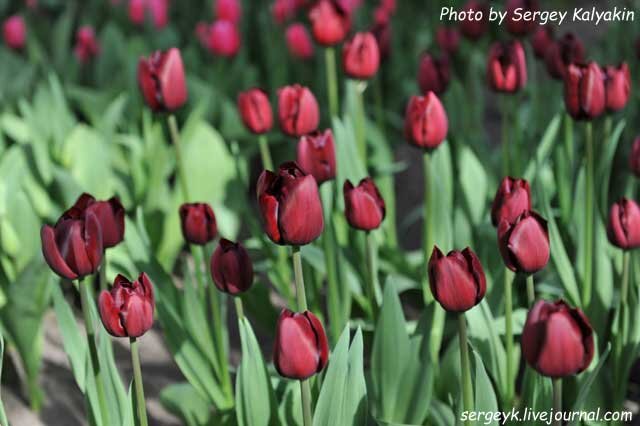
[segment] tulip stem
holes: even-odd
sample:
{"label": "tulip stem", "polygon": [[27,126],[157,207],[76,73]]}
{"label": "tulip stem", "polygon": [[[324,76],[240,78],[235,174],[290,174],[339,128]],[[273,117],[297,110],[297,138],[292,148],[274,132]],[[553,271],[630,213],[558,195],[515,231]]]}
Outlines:
{"label": "tulip stem", "polygon": [[130,343],[131,355],[134,377],[134,381],[138,419],[140,426],[148,426],[147,414],[146,409],[144,391],[138,347],[138,343],[136,337],[130,337]]}
{"label": "tulip stem", "polygon": [[331,118],[338,117],[339,113],[338,85],[337,78],[335,51],[333,47],[327,47],[325,50],[325,60],[327,83],[328,98]]}
{"label": "tulip stem", "polygon": [[262,164],[265,170],[274,170],[273,163],[269,148],[267,136],[264,134],[260,134],[258,137],[260,151]]}
{"label": "tulip stem", "polygon": [[423,203],[424,207],[423,228],[423,243],[424,259],[423,263],[424,267],[423,280],[423,296],[426,304],[433,299],[429,289],[428,264],[434,244],[433,231],[433,218],[434,212],[431,194],[431,160],[429,152],[425,152],[423,156],[424,190],[424,199]]}
{"label": "tulip stem", "polygon": [[177,171],[183,197],[183,201],[187,202],[190,198],[188,188],[188,184],[186,178],[186,169],[184,165],[183,158],[181,150],[180,135],[175,117],[173,114],[169,114],[168,120],[171,136],[174,147],[176,159]]}
{"label": "tulip stem", "polygon": [[[554,419],[555,417],[555,413],[562,412],[562,380],[563,379],[559,378],[552,379],[553,383],[553,397]],[[558,426],[562,426],[562,420],[555,418],[554,425]]]}
{"label": "tulip stem", "polygon": [[241,322],[244,318],[244,314],[243,303],[241,298],[240,295],[238,295],[234,297],[234,301],[237,317],[239,322]]}
{"label": "tulip stem", "polygon": [[584,275],[583,298],[583,306],[585,310],[588,307],[590,302],[592,290],[592,269],[593,247],[594,208],[594,159],[592,131],[592,122],[586,122],[586,144],[585,148],[586,164],[585,203],[584,243],[585,241],[584,254]]}
{"label": "tulip stem", "polygon": [[355,117],[354,119],[356,146],[363,166],[367,171],[367,157],[366,134],[366,119],[364,103],[364,91],[366,88],[366,82],[352,80],[351,84],[353,88],[355,101],[354,110]]}
{"label": "tulip stem", "polygon": [[526,281],[528,303],[531,308],[535,302],[535,288],[533,275],[528,275]]}
{"label": "tulip stem", "polygon": [[514,373],[514,351],[513,328],[513,303],[512,296],[513,274],[509,269],[505,268],[504,279],[505,291],[504,295],[505,299],[505,337],[506,359],[506,367],[507,371],[506,378],[506,397],[507,407],[510,407],[512,403],[514,395],[514,386],[515,382]]}
{"label": "tulip stem", "polygon": [[333,182],[327,182],[321,188],[321,193],[325,214],[325,228],[322,237],[322,241],[325,259],[326,274],[327,280],[327,299],[331,339],[333,343],[337,342],[343,327],[342,312],[340,300],[340,288],[338,282],[338,277],[336,255],[336,244],[332,218],[334,192],[332,189]]}
{"label": "tulip stem", "polygon": [[623,267],[622,280],[620,294],[620,302],[621,306],[626,305],[627,303],[629,282],[630,260],[630,251],[623,251]]}
{"label": "tulip stem", "polygon": [[[466,319],[464,313],[460,313],[458,317],[459,333],[460,359],[461,365],[463,398],[464,410],[471,413],[474,410],[473,395],[470,367],[469,354],[467,338],[467,332]],[[467,420],[464,424],[471,425],[471,421]]]}
{"label": "tulip stem", "polygon": [[502,118],[501,116],[502,123],[502,133],[501,137],[502,151],[503,176],[509,176],[510,170],[510,155],[509,132],[509,108],[506,99],[502,99]]}
{"label": "tulip stem", "polygon": [[108,286],[106,274],[107,264],[107,251],[103,249],[103,254],[102,263],[100,267],[99,280],[100,278],[100,289],[103,290],[108,290]]}
{"label": "tulip stem", "polygon": [[375,323],[377,316],[378,307],[376,295],[376,291],[379,287],[378,266],[377,248],[375,238],[369,230],[366,234],[366,255],[367,267],[369,275],[368,280],[367,293],[370,305],[370,312],[372,320]]}

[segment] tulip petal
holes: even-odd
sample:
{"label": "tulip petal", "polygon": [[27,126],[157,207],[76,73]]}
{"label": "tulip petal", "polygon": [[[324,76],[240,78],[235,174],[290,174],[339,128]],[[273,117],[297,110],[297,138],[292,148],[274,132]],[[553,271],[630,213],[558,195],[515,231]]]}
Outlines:
{"label": "tulip petal", "polygon": [[54,228],[48,225],[44,225],[41,230],[42,250],[43,255],[47,263],[55,273],[70,280],[78,279],[78,276],[67,264],[59,250],[55,238]]}
{"label": "tulip petal", "polygon": [[161,91],[162,100],[165,108],[169,110],[173,110],[180,107],[186,102],[187,96],[187,90],[182,59],[179,49],[172,48],[165,52],[159,65],[158,75],[159,87]]}
{"label": "tulip petal", "polygon": [[153,321],[153,306],[145,300],[141,295],[136,294],[132,294],[129,298],[121,313],[123,320],[124,328],[129,337],[138,337],[142,335],[151,328]]}
{"label": "tulip petal", "polygon": [[102,291],[99,297],[98,304],[101,320],[106,330],[112,335],[116,337],[126,337],[127,335],[120,321],[120,313],[119,309],[114,302],[112,295],[107,291]]}
{"label": "tulip petal", "polygon": [[585,356],[585,352],[582,340],[582,333],[579,327],[565,311],[561,311],[551,314],[546,322],[544,341],[536,362],[536,367],[545,375],[551,377],[562,377],[575,374],[581,370]]}
{"label": "tulip petal", "polygon": [[508,248],[517,262],[519,270],[526,273],[533,273],[543,268],[548,262],[550,255],[550,250],[548,236],[546,231],[538,220],[531,216],[528,216],[515,225],[510,235],[508,242]]}
{"label": "tulip petal", "polygon": [[322,233],[324,226],[323,212],[316,182],[312,175],[308,175],[299,178],[292,184],[287,187],[288,192],[286,196],[278,206],[278,212],[277,219],[279,227],[283,240],[292,245],[305,245],[316,239]]}

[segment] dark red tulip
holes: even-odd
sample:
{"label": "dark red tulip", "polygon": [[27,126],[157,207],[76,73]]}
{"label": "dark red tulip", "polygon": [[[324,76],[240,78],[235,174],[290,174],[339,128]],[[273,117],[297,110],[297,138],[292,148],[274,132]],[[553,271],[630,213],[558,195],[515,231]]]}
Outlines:
{"label": "dark red tulip", "polygon": [[128,9],[129,20],[135,25],[143,25],[145,20],[146,8],[147,0],[129,0]]}
{"label": "dark red tulip", "polygon": [[490,86],[494,91],[506,93],[514,93],[525,87],[527,79],[526,57],[522,45],[518,40],[504,43],[498,42],[491,46],[487,68],[487,76]]}
{"label": "dark red tulip", "polygon": [[[488,29],[488,20],[489,10],[486,3],[474,0],[470,0],[459,10],[467,12],[466,19],[460,22],[460,31],[467,39],[475,40],[483,36]],[[481,17],[480,14],[475,12],[481,12]]]}
{"label": "dark red tulip", "polygon": [[318,0],[309,12],[309,17],[312,27],[312,34],[317,43],[323,46],[333,46],[343,41],[349,32],[350,26],[350,18],[348,14],[340,5],[336,0]]}
{"label": "dark red tulip", "polygon": [[426,52],[421,58],[419,66],[417,80],[422,93],[426,94],[430,92],[440,95],[444,93],[448,87],[451,78],[450,63],[448,57],[444,55],[436,57]]}
{"label": "dark red tulip", "polygon": [[153,286],[147,275],[143,271],[135,282],[131,282],[121,274],[116,277],[113,285],[109,291],[104,290],[100,293],[98,304],[101,320],[107,332],[116,337],[140,337],[150,329],[153,324],[155,304]]}
{"label": "dark red tulip", "polygon": [[412,144],[422,148],[431,149],[435,149],[443,142],[447,135],[448,129],[448,121],[446,112],[437,96],[433,92],[429,92],[424,96],[412,96],[408,105],[405,118],[405,138]]}
{"label": "dark red tulip", "polygon": [[285,37],[288,49],[292,56],[304,60],[312,59],[314,55],[314,49],[311,38],[308,31],[304,25],[300,23],[293,23],[287,27]]}
{"label": "dark red tulip", "polygon": [[629,161],[630,163],[630,168],[633,173],[636,177],[640,177],[640,136],[637,136],[633,143]]}
{"label": "dark red tulip", "polygon": [[551,47],[554,42],[554,31],[552,27],[548,25],[543,25],[545,26],[540,26],[536,29],[531,38],[531,43],[535,56],[540,59],[544,60],[546,55],[548,51]]}
{"label": "dark red tulip", "polygon": [[625,62],[616,67],[612,66],[607,66],[604,71],[605,75],[606,106],[608,111],[618,111],[624,108],[629,100],[631,87],[631,80],[629,68]]}
{"label": "dark red tulip", "polygon": [[547,70],[551,77],[561,81],[564,77],[566,69],[571,63],[581,63],[584,61],[585,51],[584,47],[580,39],[572,33],[566,33],[563,37],[552,42],[549,46],[545,55],[545,61]]}
{"label": "dark red tulip", "polygon": [[379,7],[383,8],[391,15],[393,15],[396,11],[397,7],[396,0],[382,0],[380,1],[380,5]]}
{"label": "dark red tulip", "polygon": [[391,24],[389,19],[385,19],[381,20],[376,19],[373,25],[370,29],[370,31],[376,39],[380,56],[380,60],[383,61],[388,58],[391,52]]}
{"label": "dark red tulip", "polygon": [[614,245],[622,249],[627,250],[634,249],[640,247],[640,208],[635,201],[625,198],[621,198],[617,203],[613,204],[610,210],[607,231],[609,241]]}
{"label": "dark red tulip", "polygon": [[218,289],[223,292],[235,295],[248,291],[253,283],[253,267],[252,262],[245,248],[239,243],[235,243],[223,238],[213,254],[210,264],[210,269],[213,281]]}
{"label": "dark red tulip", "polygon": [[24,48],[26,41],[26,26],[23,17],[19,15],[13,15],[4,21],[3,26],[3,33],[4,43],[11,49],[16,50],[20,50]]}
{"label": "dark red tulip", "polygon": [[530,187],[528,181],[521,179],[517,179],[507,176],[502,181],[495,195],[491,210],[491,217],[492,223],[495,227],[503,220],[510,222],[514,222],[522,213],[531,209],[531,200]]}
{"label": "dark red tulip", "polygon": [[385,203],[377,187],[372,179],[368,177],[361,180],[356,188],[350,181],[346,180],[343,186],[343,190],[345,209],[345,215],[350,226],[360,230],[369,231],[376,229],[380,226],[385,217],[386,212]]}
{"label": "dark red tulip", "polygon": [[327,365],[329,354],[328,341],[322,323],[312,312],[295,313],[287,309],[283,309],[278,320],[274,345],[273,359],[275,368],[281,376],[292,379],[303,380],[308,378],[321,371]]}
{"label": "dark red tulip", "polygon": [[216,237],[217,233],[217,225],[215,216],[213,210],[209,204],[203,203],[186,203],[181,205],[179,212],[181,223],[181,227],[184,239],[190,244],[201,245],[205,245]]}
{"label": "dark red tulip", "polygon": [[580,309],[570,307],[567,303],[562,300],[552,302],[541,300],[536,302],[529,312],[523,329],[521,345],[523,355],[529,365],[542,375],[554,378],[561,378],[577,374],[588,368],[594,355],[594,349],[593,330],[587,318]]}
{"label": "dark red tulip", "polygon": [[297,163],[304,172],[313,176],[319,185],[326,181],[334,179],[336,175],[336,160],[334,139],[331,129],[327,129],[323,132],[314,132],[301,137],[297,146]]}
{"label": "dark red tulip", "polygon": [[238,109],[242,120],[245,126],[254,134],[261,134],[269,132],[273,125],[273,118],[271,106],[269,99],[266,93],[260,89],[254,88],[238,94]]}
{"label": "dark red tulip", "polygon": [[138,65],[138,82],[144,98],[148,106],[155,111],[173,111],[183,106],[187,99],[187,89],[182,59],[180,52],[177,48],[172,48],[164,52],[156,51],[148,58],[141,58]]}
{"label": "dark red tulip", "polygon": [[239,0],[214,0],[214,14],[216,19],[228,21],[237,24],[240,20],[242,14],[242,10],[241,5]]}
{"label": "dark red tulip", "polygon": [[590,120],[598,117],[605,111],[605,91],[604,74],[596,62],[591,62],[587,65],[582,65],[572,64],[567,67],[564,83],[564,97],[567,111],[575,120]]}
{"label": "dark red tulip", "polygon": [[380,60],[380,55],[377,41],[372,33],[368,32],[356,33],[350,40],[346,41],[343,47],[343,68],[346,75],[351,78],[356,79],[365,80],[374,76],[379,68]]}
{"label": "dark red tulip", "polygon": [[311,175],[305,174],[296,163],[290,162],[281,165],[276,173],[266,170],[260,175],[257,186],[257,196],[265,232],[274,243],[282,245],[293,245],[298,246],[307,244],[319,237],[323,230],[324,224],[322,207],[315,178]]}
{"label": "dark red tulip", "polygon": [[445,256],[435,245],[428,266],[430,288],[434,297],[447,312],[465,312],[481,302],[486,292],[486,278],[481,264],[475,253],[468,247],[461,251],[451,251]]}
{"label": "dark red tulip", "polygon": [[241,43],[241,37],[237,25],[230,21],[221,20],[217,20],[210,26],[208,34],[208,48],[213,54],[225,57],[233,57],[238,53]]}
{"label": "dark red tulip", "polygon": [[273,17],[277,24],[281,24],[285,23],[285,22],[294,18],[296,14],[298,6],[297,0],[275,0],[273,4],[271,9]]}
{"label": "dark red tulip", "polygon": [[550,255],[550,245],[546,220],[533,211],[525,211],[512,222],[502,219],[498,225],[498,240],[499,248],[505,264],[510,270],[527,274],[533,274],[544,268],[548,262]]}
{"label": "dark red tulip", "polygon": [[458,29],[454,27],[440,26],[436,32],[436,41],[442,52],[451,55],[455,54],[458,50],[460,42],[460,33]]}
{"label": "dark red tulip", "polygon": [[125,211],[120,201],[117,197],[113,197],[108,200],[102,201],[96,201],[94,197],[87,193],[83,193],[69,210],[65,213],[71,217],[80,218],[85,216],[90,212],[96,216],[100,224],[102,237],[102,244],[105,249],[113,247],[120,243],[124,239],[125,227]]}
{"label": "dark red tulip", "polygon": [[[523,36],[533,31],[537,27],[537,22],[532,19],[523,19],[523,15],[527,13],[532,13],[539,10],[539,5],[537,0],[509,0],[507,3],[505,8],[507,13],[506,24],[507,30],[512,34],[518,36]],[[520,13],[516,14],[516,10]]]}
{"label": "dark red tulip", "polygon": [[74,49],[75,55],[79,62],[83,64],[87,63],[99,54],[100,48],[95,36],[95,33],[92,27],[88,26],[83,26],[76,32],[76,43]]}
{"label": "dark red tulip", "polygon": [[306,87],[296,84],[290,86],[286,86],[278,90],[278,112],[280,127],[283,132],[289,136],[298,137],[312,132],[317,129],[319,122],[319,108],[315,97],[311,91]]}

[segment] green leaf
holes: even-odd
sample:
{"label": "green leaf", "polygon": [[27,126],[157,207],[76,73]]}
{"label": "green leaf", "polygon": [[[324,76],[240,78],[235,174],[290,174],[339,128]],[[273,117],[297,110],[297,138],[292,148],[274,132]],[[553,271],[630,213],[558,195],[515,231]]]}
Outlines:
{"label": "green leaf", "polygon": [[466,146],[461,146],[459,154],[460,182],[463,192],[468,210],[473,224],[478,225],[484,218],[488,193],[488,177],[482,164],[470,148]]}
{"label": "green leaf", "polygon": [[528,181],[532,182],[538,174],[537,171],[547,158],[552,150],[561,122],[561,115],[559,112],[550,122],[545,131],[536,151],[534,161],[529,162],[523,177]]}
{"label": "green leaf", "polygon": [[[2,399],[0,396],[0,425],[3,426],[9,426],[9,425],[5,411],[4,404],[2,403]],[[1,378],[4,355],[4,338],[0,332],[0,376]]]}
{"label": "green leaf", "polygon": [[199,426],[209,424],[211,415],[210,407],[208,403],[193,386],[188,383],[176,383],[165,387],[160,394],[160,400],[162,404],[169,411],[177,416],[185,422],[187,426]]}
{"label": "green leaf", "polygon": [[[494,388],[484,366],[482,359],[477,352],[473,350],[475,369],[475,404],[474,409],[479,412],[498,412],[498,404]],[[482,424],[499,425],[498,421],[495,420],[491,423],[484,423]]]}
{"label": "green leaf", "polygon": [[[579,392],[575,402],[572,408],[572,411],[577,412],[583,410],[584,404],[590,394],[591,388],[602,367],[607,359],[611,349],[611,344],[609,343],[606,349],[600,356],[598,364],[589,372],[587,377],[580,382]],[[572,425],[577,423],[573,421]]]}

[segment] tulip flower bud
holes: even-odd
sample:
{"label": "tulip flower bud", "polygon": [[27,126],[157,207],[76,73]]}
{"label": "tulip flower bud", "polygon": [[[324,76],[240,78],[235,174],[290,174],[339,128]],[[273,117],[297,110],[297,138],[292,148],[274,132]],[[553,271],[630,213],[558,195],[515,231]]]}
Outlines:
{"label": "tulip flower bud", "polygon": [[228,21],[232,23],[237,24],[240,20],[242,14],[242,10],[240,0],[214,0],[214,15],[216,19],[221,20]]}
{"label": "tulip flower bud", "polygon": [[[470,0],[462,7],[461,12],[467,13],[466,18],[460,22],[460,32],[467,38],[473,40],[479,39],[488,29],[488,19],[489,11],[486,3],[474,0]],[[474,19],[477,17],[482,19]]]}
{"label": "tulip flower bud", "polygon": [[76,34],[76,44],[74,48],[74,52],[76,57],[80,63],[85,64],[98,55],[100,50],[100,47],[96,39],[94,29],[89,26],[84,26],[79,29]]}
{"label": "tulip flower bud", "polygon": [[370,29],[370,31],[375,38],[377,43],[380,56],[380,60],[383,61],[388,58],[391,52],[391,24],[388,18],[381,19],[383,20],[376,19],[373,25]]}
{"label": "tulip flower bud", "polygon": [[282,24],[289,20],[293,19],[295,16],[297,11],[298,5],[296,0],[275,0],[271,8],[273,17],[277,24]]}
{"label": "tulip flower bud", "polygon": [[[533,13],[539,10],[539,5],[537,0],[509,0],[506,5],[507,18],[506,23],[507,31],[516,36],[523,36],[533,31],[537,24],[535,20],[528,20],[522,19],[522,15],[526,13]],[[515,14],[516,9],[519,13],[519,15]]]}
{"label": "tulip flower bud", "polygon": [[307,60],[312,58],[314,54],[314,48],[309,33],[304,25],[300,23],[294,23],[289,25],[285,33],[285,37],[288,49],[292,56],[303,60]]}
{"label": "tulip flower bud", "polygon": [[547,52],[551,47],[554,43],[554,34],[553,27],[547,25],[543,25],[545,26],[540,26],[536,29],[531,38],[531,43],[535,56],[540,59],[544,60]]}
{"label": "tulip flower bud", "polygon": [[142,272],[136,281],[132,282],[122,275],[117,276],[110,291],[104,290],[100,293],[98,304],[101,320],[108,333],[115,337],[140,337],[152,327],[154,316],[154,308],[155,304],[153,286],[146,273]]}
{"label": "tulip flower bud", "polygon": [[254,134],[261,134],[269,132],[273,125],[273,119],[271,105],[266,93],[260,89],[255,88],[238,94],[238,109],[242,120],[246,127]]}
{"label": "tulip flower bud", "polygon": [[425,53],[422,57],[420,61],[417,79],[422,93],[426,94],[433,91],[436,95],[440,95],[444,93],[448,87],[451,77],[450,65],[448,57],[444,55],[440,57],[435,57],[428,53]]}
{"label": "tulip flower bud", "polygon": [[424,96],[412,96],[408,104],[405,119],[405,138],[412,144],[421,148],[430,149],[435,149],[443,142],[447,135],[448,129],[448,121],[446,112],[437,96],[433,92],[429,92]]}
{"label": "tulip flower bud", "polygon": [[212,278],[217,288],[221,291],[232,295],[236,295],[248,291],[253,283],[253,269],[252,262],[245,248],[239,243],[235,243],[223,238],[220,241],[211,259],[210,268]]}
{"label": "tulip flower bud", "polygon": [[332,46],[337,44],[344,40],[348,33],[350,28],[350,18],[348,14],[336,0],[318,0],[309,12],[309,18],[311,22],[313,36],[317,43],[323,46]]}
{"label": "tulip flower bud", "polygon": [[368,32],[364,33],[357,33],[343,45],[343,65],[345,74],[349,77],[355,79],[365,80],[374,76],[379,68],[380,60],[380,55],[377,42],[373,34]]}
{"label": "tulip flower bud", "polygon": [[124,239],[125,227],[125,210],[117,196],[105,201],[96,201],[94,197],[84,192],[77,200],[75,204],[65,213],[68,215],[78,218],[84,217],[89,212],[94,213],[100,225],[102,237],[102,244],[105,249],[113,247],[120,243]]}
{"label": "tulip flower bud", "polygon": [[614,245],[624,250],[630,250],[640,247],[640,209],[636,202],[623,197],[617,203],[613,204],[610,210],[607,231],[609,241]]}
{"label": "tulip flower bud", "polygon": [[507,176],[502,181],[495,195],[491,210],[491,215],[492,225],[497,226],[503,219],[510,223],[515,222],[518,217],[525,211],[531,210],[531,202],[530,187],[528,181],[521,179],[517,179]]}
{"label": "tulip flower bud", "polygon": [[506,93],[514,93],[525,87],[527,79],[526,58],[524,50],[521,43],[517,40],[506,43],[496,43],[491,46],[487,68],[487,76],[490,86],[494,91]]}
{"label": "tulip flower bud", "polygon": [[218,20],[213,23],[209,29],[207,47],[211,53],[224,57],[234,57],[239,51],[241,43],[241,37],[238,28],[233,22],[221,20]]}
{"label": "tulip flower bud", "polygon": [[617,67],[611,66],[607,66],[605,69],[605,82],[606,104],[607,110],[615,112],[624,108],[629,100],[631,87],[631,80],[629,68],[626,63],[623,63]]}
{"label": "tulip flower bud", "polygon": [[5,44],[11,49],[16,50],[20,50],[24,48],[26,41],[26,26],[23,17],[19,15],[13,15],[4,21],[3,28],[3,36]]}
{"label": "tulip flower bud", "polygon": [[563,79],[568,66],[573,63],[583,63],[585,52],[582,42],[572,33],[566,33],[563,37],[550,44],[545,55],[545,61],[548,72],[552,78],[559,80]]}
{"label": "tulip flower bud", "polygon": [[291,379],[302,380],[306,379],[321,371],[327,365],[329,353],[328,342],[323,326],[317,317],[309,311],[301,313],[295,313],[287,309],[283,309],[278,320],[274,345],[273,361],[276,369],[280,375]]}
{"label": "tulip flower bud", "polygon": [[164,52],[156,51],[148,58],[141,58],[138,65],[138,82],[143,96],[148,106],[154,111],[173,111],[183,106],[187,99],[187,89],[182,59],[180,52],[177,48],[172,48]]}
{"label": "tulip flower bud", "polygon": [[498,224],[498,240],[499,248],[505,264],[511,271],[527,274],[533,274],[544,268],[548,262],[550,255],[550,245],[546,220],[533,211],[525,211],[519,215],[513,223],[503,219]]}
{"label": "tulip flower bud", "polygon": [[436,37],[436,41],[442,52],[451,55],[455,54],[458,50],[460,42],[460,33],[458,29],[454,27],[441,26],[437,28]]}
{"label": "tulip flower bud", "polygon": [[570,64],[567,68],[564,81],[564,97],[567,111],[575,120],[590,120],[598,117],[604,112],[606,103],[605,94],[604,74],[596,62],[591,62],[587,65]]}
{"label": "tulip flower bud", "polygon": [[185,203],[180,206],[179,211],[182,233],[184,238],[188,243],[198,245],[205,245],[216,237],[217,233],[217,225],[215,215],[210,205],[205,203]]}
{"label": "tulip flower bud", "polygon": [[521,347],[523,356],[531,367],[544,376],[555,378],[561,378],[577,374],[588,368],[592,360],[594,352],[593,330],[587,318],[580,309],[572,308],[562,300],[554,302],[540,300],[534,304],[529,312],[522,333]]}
{"label": "tulip flower bud", "polygon": [[368,177],[361,180],[356,188],[350,181],[346,180],[343,186],[343,190],[345,209],[345,215],[349,224],[354,228],[366,231],[370,231],[378,228],[385,217],[386,211],[384,200],[374,182],[371,178]]}
{"label": "tulip flower bud", "polygon": [[336,175],[336,166],[335,147],[333,135],[331,129],[326,129],[323,133],[319,132],[314,132],[301,137],[297,146],[297,163],[304,172],[313,176],[319,185],[326,181],[334,179]]}
{"label": "tulip flower bud", "polygon": [[468,247],[461,251],[451,251],[445,256],[436,245],[429,260],[428,268],[430,288],[434,297],[447,312],[464,312],[472,308],[482,300],[486,291],[486,278],[481,264],[475,253]]}
{"label": "tulip flower bud", "polygon": [[148,9],[149,9],[153,23],[156,29],[160,29],[165,27],[168,24],[169,6],[168,0],[147,0]]}
{"label": "tulip flower bud", "polygon": [[640,136],[637,136],[633,143],[632,148],[630,155],[630,168],[633,173],[636,177],[640,177]]}
{"label": "tulip flower bud", "polygon": [[278,113],[281,130],[288,136],[298,137],[312,132],[317,129],[319,122],[319,108],[315,97],[311,91],[306,87],[295,84],[296,85],[286,86],[278,90]]}
{"label": "tulip flower bud", "polygon": [[128,12],[129,20],[135,25],[143,25],[145,20],[146,6],[147,0],[129,0],[128,8]]}

